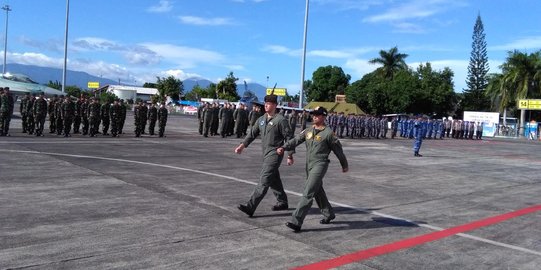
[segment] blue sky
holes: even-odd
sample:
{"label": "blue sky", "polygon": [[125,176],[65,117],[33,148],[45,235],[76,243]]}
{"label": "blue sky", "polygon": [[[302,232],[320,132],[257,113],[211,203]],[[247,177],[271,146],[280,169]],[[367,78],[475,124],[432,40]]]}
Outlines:
{"label": "blue sky", "polygon": [[[305,0],[70,0],[68,51],[68,69],[81,71],[130,84],[141,85],[145,82],[154,82],[156,77],[175,76],[180,79],[198,77],[217,82],[231,71],[242,81],[259,83],[271,86],[285,87],[291,95],[299,92],[301,78],[301,58],[305,8]],[[435,69],[450,67],[455,73],[455,91],[460,92],[464,88],[471,48],[471,38],[476,17],[480,13],[484,24],[491,72],[499,72],[498,67],[505,59],[509,50],[517,49],[524,52],[533,52],[541,49],[541,3],[537,0],[496,0],[310,0],[310,5],[305,79],[311,79],[313,73],[319,66],[338,65],[355,81],[378,67],[367,62],[371,59],[377,57],[379,50],[397,46],[400,52],[408,54],[406,62],[415,68],[421,63],[430,62]],[[7,62],[62,68],[63,63],[64,33],[66,13],[66,0],[2,0],[3,4],[10,5],[8,37]],[[5,10],[0,21],[3,45],[5,22]]]}

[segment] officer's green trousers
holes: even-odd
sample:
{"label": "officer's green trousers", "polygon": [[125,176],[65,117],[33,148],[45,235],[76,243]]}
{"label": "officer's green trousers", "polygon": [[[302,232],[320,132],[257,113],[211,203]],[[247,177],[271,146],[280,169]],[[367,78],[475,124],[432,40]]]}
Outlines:
{"label": "officer's green trousers", "polygon": [[327,218],[332,217],[333,219],[335,215],[332,207],[328,200],[322,185],[323,184],[322,180],[327,171],[329,162],[327,161],[321,161],[307,166],[307,178],[305,182],[305,187],[301,199],[292,215],[292,222],[298,226],[302,226],[304,220],[309,211],[314,200],[315,200],[323,216]]}
{"label": "officer's green trousers", "polygon": [[284,156],[279,156],[275,154],[264,159],[259,182],[252,194],[247,206],[250,208],[253,213],[267,192],[270,187],[272,190],[279,204],[287,204],[288,202],[286,193],[285,193],[279,172],[279,167]]}

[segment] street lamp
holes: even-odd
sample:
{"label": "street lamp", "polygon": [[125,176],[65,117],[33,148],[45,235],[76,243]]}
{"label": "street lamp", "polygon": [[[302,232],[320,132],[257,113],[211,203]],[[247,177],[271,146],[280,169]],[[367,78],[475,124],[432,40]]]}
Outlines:
{"label": "street lamp", "polygon": [[67,68],[67,56],[68,36],[68,32],[69,12],[69,0],[67,0],[66,3],[66,16],[65,31],[65,35],[64,54],[64,61],[62,79],[62,93],[65,93],[66,78]]}
{"label": "street lamp", "polygon": [[2,7],[2,9],[6,11],[6,17],[5,30],[4,55],[3,70],[3,74],[7,73],[6,72],[6,66],[7,48],[7,42],[8,24],[8,15],[11,10],[8,4]]}
{"label": "street lamp", "polygon": [[305,16],[304,27],[303,48],[303,52],[301,72],[301,84],[300,89],[299,104],[299,108],[300,110],[303,106],[304,87],[304,81],[305,69],[306,49],[307,38],[308,22],[309,4],[309,0],[306,0],[306,5]]}

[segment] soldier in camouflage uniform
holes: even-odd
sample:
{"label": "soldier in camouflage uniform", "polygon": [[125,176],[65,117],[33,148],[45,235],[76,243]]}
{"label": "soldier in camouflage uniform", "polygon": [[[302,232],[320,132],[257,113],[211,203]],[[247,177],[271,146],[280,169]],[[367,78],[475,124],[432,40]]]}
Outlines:
{"label": "soldier in camouflage uniform", "polygon": [[148,111],[149,130],[149,135],[154,135],[155,133],[155,127],[157,119],[158,110],[155,105],[156,104],[152,103]]}
{"label": "soldier in camouflage uniform", "polygon": [[210,104],[208,103],[206,103],[202,113],[203,113],[203,127],[204,125],[203,135],[204,137],[208,137],[209,131],[210,131],[212,118],[213,110]]}
{"label": "soldier in camouflage uniform", "polygon": [[229,109],[229,104],[227,103],[219,110],[220,130],[220,134],[222,138],[224,138],[229,135],[228,134],[227,130],[229,129],[229,117],[228,119],[229,114],[227,112]]}
{"label": "soldier in camouflage uniform", "polygon": [[281,156],[285,150],[293,150],[304,141],[307,149],[306,154],[306,163],[305,167],[307,175],[303,195],[292,215],[292,220],[285,225],[295,231],[300,231],[304,220],[309,211],[314,200],[315,200],[322,213],[324,218],[320,220],[320,224],[329,224],[335,217],[333,209],[327,198],[323,186],[323,178],[327,171],[330,162],[328,157],[331,151],[336,155],[340,163],[344,173],[348,171],[348,163],[340,142],[330,128],[325,125],[325,118],[327,114],[327,110],[322,107],[316,107],[313,112],[314,126],[304,130],[296,137],[288,141],[281,147],[276,150],[277,154]]}
{"label": "soldier in camouflage uniform", "polygon": [[118,137],[119,127],[121,122],[122,112],[122,108],[120,104],[118,99],[115,99],[115,100],[112,106],[111,105],[110,113],[111,131],[112,137]]}
{"label": "soldier in camouflage uniform", "polygon": [[101,114],[102,126],[102,133],[105,137],[105,135],[109,135],[108,132],[110,125],[110,109],[111,105],[107,99],[104,104],[101,107],[100,116]]}
{"label": "soldier in camouflage uniform", "polygon": [[93,137],[98,133],[100,121],[100,114],[101,104],[100,106],[99,101],[97,98],[93,98],[92,102],[88,107],[89,126],[89,133],[90,137]]}
{"label": "soldier in camouflage uniform", "polygon": [[80,128],[82,120],[82,105],[84,102],[84,98],[83,94],[81,94],[78,100],[74,103],[75,107],[74,121],[73,124],[73,133],[75,134],[79,134],[80,132]]}
{"label": "soldier in camouflage uniform", "polygon": [[34,108],[34,104],[36,99],[36,93],[32,93],[31,97],[30,98],[26,107],[27,120],[27,124],[26,128],[28,135],[33,135],[35,130],[35,120],[33,112]]}
{"label": "soldier in camouflage uniform", "polygon": [[44,93],[42,91],[39,96],[34,102],[33,109],[33,113],[35,124],[35,130],[36,136],[44,136],[43,134],[44,126],[47,114],[47,102],[45,99]]}
{"label": "soldier in camouflage uniform", "polygon": [[64,130],[63,126],[62,109],[62,105],[64,101],[64,97],[62,94],[59,98],[59,99],[55,104],[55,122],[56,120],[55,127],[57,135],[61,135]]}
{"label": "soldier in camouflage uniform", "polygon": [[144,107],[142,101],[140,101],[134,108],[134,117],[135,133],[135,137],[140,137],[142,132],[142,123],[143,119],[142,114],[144,114],[144,110],[142,108]]}
{"label": "soldier in camouflage uniform", "polygon": [[142,103],[141,111],[142,109],[141,116],[141,124],[140,122],[141,128],[141,134],[146,134],[146,132],[145,131],[148,119],[148,108],[146,103]]}
{"label": "soldier in camouflage uniform", "polygon": [[7,136],[7,135],[4,131],[4,127],[8,117],[9,117],[9,101],[7,96],[3,88],[0,87],[0,136]]}
{"label": "soldier in camouflage uniform", "polygon": [[121,111],[119,125],[119,129],[118,134],[123,134],[123,128],[125,123],[126,117],[127,107],[123,99],[120,100]]}
{"label": "soldier in camouflage uniform", "polygon": [[89,121],[88,108],[90,104],[88,99],[84,97],[83,96],[83,101],[81,104],[80,110],[81,110],[82,130],[82,135],[87,135],[89,130]]}
{"label": "soldier in camouflage uniform", "polygon": [[164,137],[164,133],[166,124],[167,123],[168,111],[165,105],[165,101],[164,103],[163,101],[158,111],[158,115],[159,131],[159,137]]}
{"label": "soldier in camouflage uniform", "polygon": [[[235,153],[240,154],[248,146],[260,135],[263,155],[263,163],[259,181],[250,198],[247,204],[239,204],[238,209],[251,217],[270,187],[278,201],[276,205],[272,207],[273,211],[288,210],[288,203],[287,196],[284,190],[279,171],[279,167],[284,157],[277,154],[276,149],[282,146],[284,142],[290,138],[290,127],[288,121],[280,114],[276,114],[277,96],[273,95],[269,95],[265,97],[265,106],[266,114],[260,117],[254,126],[241,144],[235,149]],[[293,161],[291,152],[288,157],[288,164]]]}
{"label": "soldier in camouflage uniform", "polygon": [[56,127],[55,110],[56,102],[58,102],[58,96],[56,95],[54,95],[48,105],[49,124],[49,133],[55,133],[56,131]]}
{"label": "soldier in camouflage uniform", "polygon": [[26,93],[24,97],[21,99],[20,106],[20,111],[22,123],[22,133],[27,133],[27,128],[28,122],[27,124],[28,116],[27,111],[28,103],[29,99],[30,101],[30,93]]}
{"label": "soldier in camouflage uniform", "polygon": [[0,126],[2,130],[1,134],[3,134],[3,136],[10,136],[9,132],[9,128],[11,119],[14,109],[14,100],[13,96],[9,92],[9,87],[5,87],[4,89],[3,87],[3,93],[1,97],[1,103],[2,103],[0,111],[1,124]]}
{"label": "soldier in camouflage uniform", "polygon": [[71,134],[70,134],[72,126],[75,113],[75,105],[72,101],[70,96],[66,96],[63,103],[62,104],[62,116],[64,132],[64,137],[71,137]]}

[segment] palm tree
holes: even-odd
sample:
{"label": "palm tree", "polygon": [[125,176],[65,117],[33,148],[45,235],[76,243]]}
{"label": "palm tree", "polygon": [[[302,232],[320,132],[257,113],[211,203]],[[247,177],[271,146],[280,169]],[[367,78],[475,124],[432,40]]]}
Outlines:
{"label": "palm tree", "polygon": [[390,51],[380,50],[379,55],[381,56],[370,60],[369,63],[374,64],[381,64],[383,67],[378,68],[378,72],[380,72],[384,77],[388,79],[392,79],[395,73],[400,70],[407,69],[407,66],[404,59],[408,56],[407,54],[399,53],[397,47],[394,47],[389,50]]}
{"label": "palm tree", "polygon": [[523,53],[516,51],[509,52],[505,63],[501,66],[503,73],[503,84],[510,86],[517,99],[532,98],[541,97],[541,51],[530,54]]}

